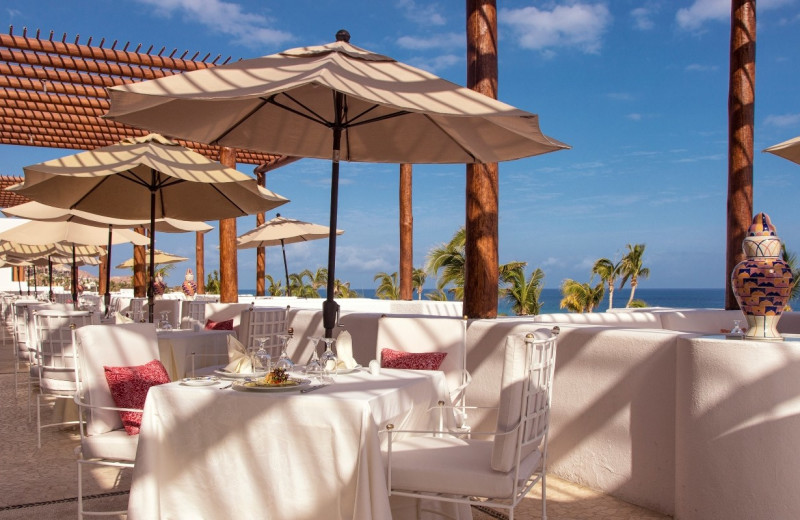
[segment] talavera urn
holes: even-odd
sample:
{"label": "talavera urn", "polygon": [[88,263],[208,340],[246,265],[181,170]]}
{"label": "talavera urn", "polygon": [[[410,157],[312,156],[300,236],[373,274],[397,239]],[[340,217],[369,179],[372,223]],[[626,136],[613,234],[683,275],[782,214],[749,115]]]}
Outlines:
{"label": "talavera urn", "polygon": [[779,341],[783,339],[777,331],[777,324],[789,300],[793,279],[791,270],[787,263],[782,260],[782,244],[768,215],[764,213],[760,213],[755,216],[743,242],[743,249],[747,258],[735,266],[731,275],[733,292],[747,321],[747,330],[744,339],[767,341]]}

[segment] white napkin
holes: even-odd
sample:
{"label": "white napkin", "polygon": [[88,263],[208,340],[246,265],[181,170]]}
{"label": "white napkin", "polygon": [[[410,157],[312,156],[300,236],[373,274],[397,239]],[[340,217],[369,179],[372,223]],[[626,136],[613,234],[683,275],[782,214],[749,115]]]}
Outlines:
{"label": "white napkin", "polygon": [[337,368],[342,369],[354,369],[358,364],[353,357],[352,339],[350,334],[348,331],[344,331],[336,338],[336,353],[338,361]]}
{"label": "white napkin", "polygon": [[133,323],[133,320],[123,315],[119,312],[115,312],[115,324]]}
{"label": "white napkin", "polygon": [[227,335],[227,346],[229,363],[225,368],[227,371],[235,373],[244,373],[252,371],[252,366],[250,358],[244,345],[233,335]]}

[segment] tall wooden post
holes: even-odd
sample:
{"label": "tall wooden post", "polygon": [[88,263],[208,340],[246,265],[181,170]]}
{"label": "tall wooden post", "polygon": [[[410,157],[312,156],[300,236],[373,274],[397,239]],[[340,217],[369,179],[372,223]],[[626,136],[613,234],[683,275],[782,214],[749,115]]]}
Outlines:
{"label": "tall wooden post", "polygon": [[742,243],[751,222],[753,210],[753,153],[754,143],[753,128],[754,120],[756,33],[756,0],[732,0],[730,55],[730,71],[728,104],[729,120],[728,181],[727,217],[727,244],[725,281],[726,285],[725,308],[729,310],[740,309],[732,290],[731,275],[735,266],[746,257],[742,249]]}
{"label": "tall wooden post", "polygon": [[204,260],[204,233],[200,232],[196,232],[196,250],[195,255],[196,259],[195,280],[197,285],[196,294],[205,294],[205,283]]}
{"label": "tall wooden post", "polygon": [[413,223],[412,200],[412,164],[400,164],[399,201],[399,224],[400,228],[399,237],[400,256],[399,270],[400,300],[413,300]]}
{"label": "tall wooden post", "polygon": [[[266,248],[262,246],[256,248],[256,296],[265,296],[266,292],[265,287],[265,278]],[[261,187],[266,187],[266,173],[256,169],[257,182]],[[256,216],[256,226],[259,226],[265,223],[265,213],[258,213]]]}
{"label": "tall wooden post", "polygon": [[[99,257],[100,264],[98,266],[98,276],[99,280],[98,289],[98,294],[102,296],[107,292],[107,272],[109,267],[107,264],[108,253],[105,247],[102,248],[105,253],[100,256]],[[108,288],[109,293],[111,288]]]}
{"label": "tall wooden post", "polygon": [[[220,303],[238,303],[238,273],[236,239],[236,218],[219,220],[220,246]],[[220,151],[220,164],[232,168],[236,168],[236,150],[228,147],[222,147]]]}
{"label": "tall wooden post", "polygon": [[[134,297],[141,298],[147,297],[146,274],[146,254],[144,246],[134,246],[133,251],[134,266],[133,271],[133,279]],[[142,235],[146,235],[146,229],[142,227],[139,227],[134,230]]]}
{"label": "tall wooden post", "polygon": [[[463,311],[468,318],[493,318],[497,317],[499,272],[498,253],[498,166],[494,164],[467,164],[466,195],[466,257]],[[496,0],[467,0],[467,87],[494,99],[497,99],[498,68]]]}

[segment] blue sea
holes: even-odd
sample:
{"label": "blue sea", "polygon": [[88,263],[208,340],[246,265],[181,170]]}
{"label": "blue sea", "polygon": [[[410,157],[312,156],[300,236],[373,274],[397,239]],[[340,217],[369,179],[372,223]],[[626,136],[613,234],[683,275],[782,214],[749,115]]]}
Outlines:
{"label": "blue sea", "polygon": [[[638,300],[642,300],[652,307],[695,308],[724,308],[725,288],[681,289],[670,289],[637,288],[634,297]],[[544,288],[539,299],[542,304],[541,314],[567,312],[558,306],[562,297],[560,289],[552,289]],[[630,295],[630,288],[614,291],[614,308],[624,308]],[[498,315],[513,315],[510,304],[500,299],[498,306]],[[375,298],[375,289],[356,289],[363,298]],[[603,301],[595,311],[605,311],[608,307],[607,294]],[[255,289],[242,289],[239,293],[255,295]],[[426,290],[423,295],[423,300],[428,292],[434,292]],[[324,298],[324,289],[321,294]]]}

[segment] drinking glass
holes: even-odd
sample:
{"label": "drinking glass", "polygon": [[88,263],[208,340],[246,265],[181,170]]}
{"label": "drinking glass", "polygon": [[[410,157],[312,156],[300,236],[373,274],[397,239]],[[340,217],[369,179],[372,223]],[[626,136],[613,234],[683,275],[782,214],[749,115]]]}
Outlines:
{"label": "drinking glass", "polygon": [[734,326],[732,330],[731,329],[731,334],[743,334],[743,332],[741,328],[740,327],[740,321],[742,320],[734,320]]}
{"label": "drinking glass", "polygon": [[161,318],[157,327],[161,330],[170,330],[173,328],[169,320],[169,316],[170,312],[168,311],[161,311]]}
{"label": "drinking glass", "polygon": [[338,359],[332,349],[332,345],[336,341],[332,338],[321,338],[326,345],[326,349],[320,357],[320,363],[323,369],[326,374],[335,373],[337,368]]}
{"label": "drinking glass", "polygon": [[282,348],[281,353],[278,359],[275,363],[275,369],[285,369],[286,371],[290,371],[294,368],[294,364],[290,358],[287,353],[287,348],[289,340],[293,338],[292,334],[281,334],[276,337],[281,339],[282,344]]}
{"label": "drinking glass", "polygon": [[259,347],[254,356],[253,363],[254,371],[263,371],[270,372],[272,363],[271,357],[266,348],[267,337],[259,340]]}

